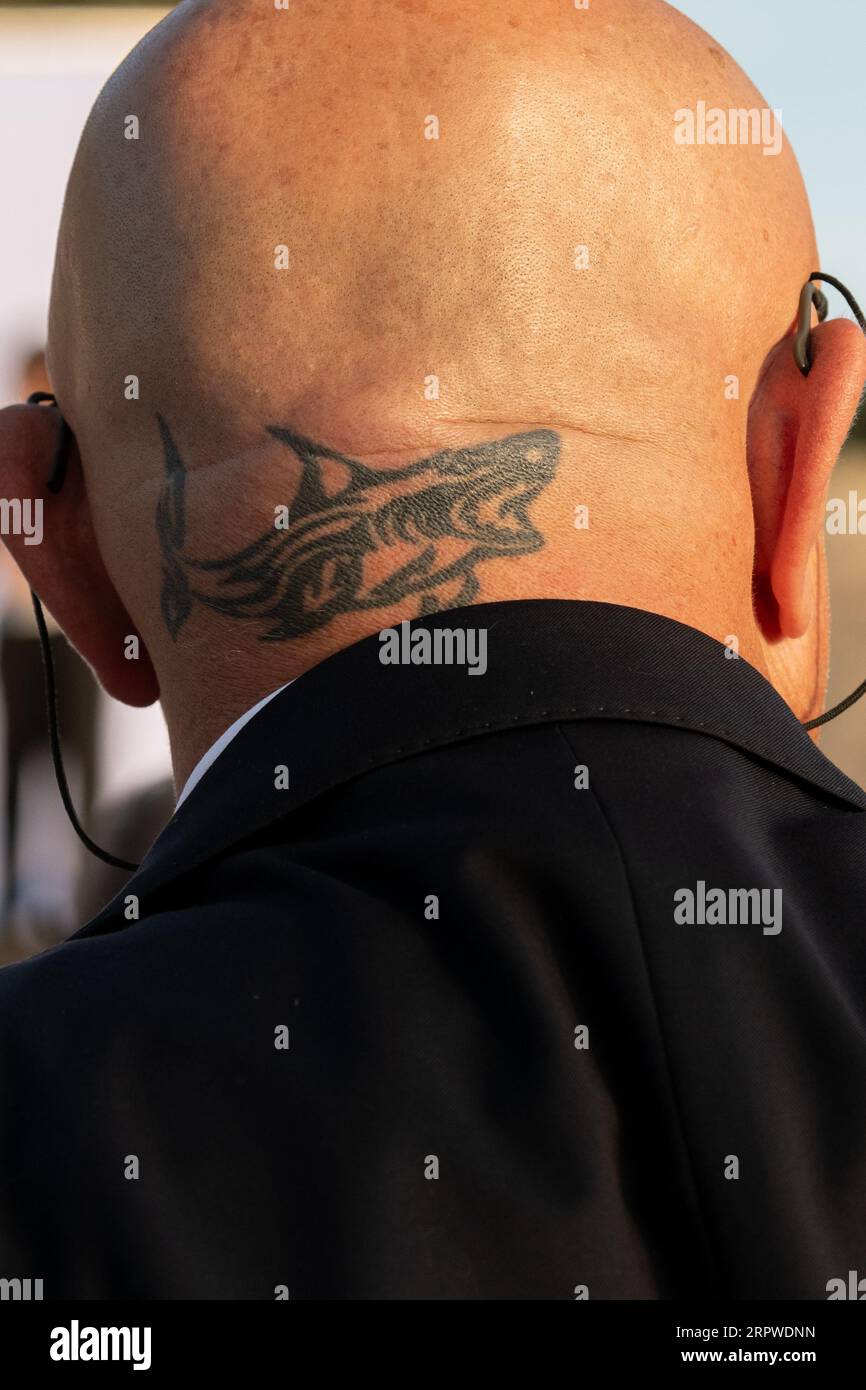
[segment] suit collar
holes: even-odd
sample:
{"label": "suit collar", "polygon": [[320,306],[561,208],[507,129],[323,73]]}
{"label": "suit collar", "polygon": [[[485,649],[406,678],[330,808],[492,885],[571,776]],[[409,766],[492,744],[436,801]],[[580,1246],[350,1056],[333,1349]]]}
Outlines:
{"label": "suit collar", "polygon": [[287,682],[270,692],[230,724],[228,728],[215,740],[198,761],[186,780],[176,802],[175,811],[179,808],[212,765],[221,755],[232,740],[252,718],[292,682]]}
{"label": "suit collar", "polygon": [[[172,881],[316,797],[375,768],[432,749],[510,727],[582,719],[619,719],[684,728],[731,743],[851,808],[866,810],[866,794],[822,755],[780,696],[746,660],[729,658],[723,646],[705,634],[657,614],[606,603],[547,599],[479,604],[414,620],[411,628],[487,628],[487,673],[471,677],[465,667],[440,665],[382,665],[378,633],[334,655],[282,690],[239,732],[173,816],[129,884],[77,935],[87,935],[123,926],[123,899],[132,892],[144,901]],[[280,767],[288,769],[288,789],[281,785]]]}

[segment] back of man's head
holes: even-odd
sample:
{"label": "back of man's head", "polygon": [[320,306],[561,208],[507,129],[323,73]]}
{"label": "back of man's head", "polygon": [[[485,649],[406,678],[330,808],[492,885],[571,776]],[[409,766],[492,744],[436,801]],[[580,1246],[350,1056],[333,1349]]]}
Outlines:
{"label": "back of man's head", "polygon": [[[59,403],[76,436],[85,483],[47,516],[67,537],[38,560],[18,547],[17,556],[110,689],[131,701],[152,698],[157,686],[146,659],[132,677],[117,652],[130,625],[142,635],[161,687],[180,774],[234,714],[329,652],[390,622],[476,597],[599,597],[667,613],[722,638],[730,633],[803,715],[821,703],[826,661],[823,566],[816,539],[825,482],[854,410],[864,372],[863,346],[850,323],[827,324],[815,333],[816,363],[808,382],[795,369],[788,340],[800,288],[818,262],[809,210],[794,157],[765,101],[719,45],[660,0],[596,0],[584,10],[550,0],[518,4],[368,0],[278,8],[247,0],[186,0],[134,52],[101,93],[80,143],[64,209],[52,303],[48,362]],[[7,425],[39,460],[51,453],[48,420]],[[700,104],[731,114],[723,137],[705,139]]]}

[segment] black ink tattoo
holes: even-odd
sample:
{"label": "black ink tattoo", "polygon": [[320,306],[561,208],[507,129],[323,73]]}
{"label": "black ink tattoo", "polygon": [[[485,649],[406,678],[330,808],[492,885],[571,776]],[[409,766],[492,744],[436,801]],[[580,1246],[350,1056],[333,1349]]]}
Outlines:
{"label": "black ink tattoo", "polygon": [[[292,450],[303,467],[286,530],[274,526],[239,551],[219,558],[200,558],[187,552],[184,463],[166,422],[158,417],[165,457],[165,479],[157,507],[156,525],[163,556],[162,614],[169,633],[176,639],[197,602],[234,619],[249,619],[262,625],[261,639],[275,641],[304,637],[341,614],[387,607],[417,594],[420,616],[474,601],[480,590],[476,566],[489,559],[527,555],[544,547],[544,538],[531,521],[527,509],[553,478],[559,461],[560,437],[554,430],[541,429],[467,448],[443,450],[403,467],[375,469],[286,430],[271,426],[268,432]],[[384,578],[366,571],[379,569],[383,558],[390,563]]]}

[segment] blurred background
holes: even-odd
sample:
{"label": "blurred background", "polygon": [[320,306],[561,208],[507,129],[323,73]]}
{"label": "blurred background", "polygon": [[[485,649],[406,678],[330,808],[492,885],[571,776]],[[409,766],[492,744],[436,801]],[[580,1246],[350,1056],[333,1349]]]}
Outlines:
{"label": "blurred background", "polygon": [[[0,224],[0,404],[22,400],[34,389],[49,389],[42,355],[54,248],[66,179],[86,116],[105,78],[172,5],[10,3],[0,0],[0,180],[3,214]],[[861,0],[825,0],[818,12],[811,0],[684,0],[677,6],[719,40],[750,74],[771,107],[781,108],[785,129],[797,152],[812,200],[824,270],[837,276],[866,304],[866,182],[861,177],[866,121],[861,65],[866,39],[866,4]],[[120,887],[125,876],[98,863],[81,848],[60,807],[48,750],[40,656],[28,591],[0,545],[0,963],[25,956],[74,931]],[[65,760],[78,813],[95,839],[123,857],[138,861],[173,809],[167,737],[159,708],[134,711],[107,699],[59,633],[52,632]],[[834,619],[830,703],[842,698],[866,676],[866,534],[828,535]],[[861,785],[866,784],[866,703],[830,725],[821,743],[825,753]],[[866,496],[866,422],[861,415],[831,483],[830,497]],[[847,313],[845,304],[830,290],[831,315]],[[815,41],[819,17],[821,51]]]}
{"label": "blurred background", "polygon": [[[86,116],[107,76],[171,6],[8,4],[0,2],[0,184],[3,212],[0,221],[0,404],[23,400],[33,390],[48,389],[43,354],[54,249],[67,176]],[[50,759],[40,653],[29,593],[0,543],[0,964],[30,954],[77,929],[120,887],[126,875],[102,865],[82,848],[61,807]],[[60,722],[67,774],[80,819],[94,838],[122,857],[138,861],[173,809],[168,741],[159,706],[137,711],[104,697],[85,666],[57,631],[51,633],[58,682]]]}

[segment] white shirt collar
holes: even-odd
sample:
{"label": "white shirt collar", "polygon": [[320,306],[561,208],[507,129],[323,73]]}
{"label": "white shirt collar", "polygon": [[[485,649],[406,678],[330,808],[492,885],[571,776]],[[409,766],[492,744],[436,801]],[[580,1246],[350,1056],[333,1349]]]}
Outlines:
{"label": "white shirt collar", "polygon": [[211,746],[198,762],[184,784],[176,803],[175,811],[178,809],[204,775],[242,728],[268,703],[293,682],[289,681],[267,695],[233,722]]}

